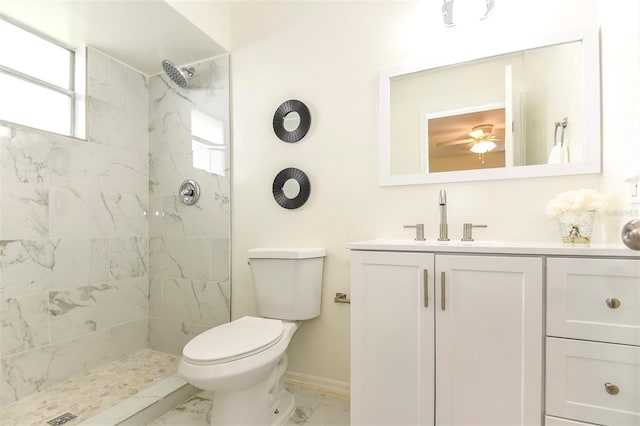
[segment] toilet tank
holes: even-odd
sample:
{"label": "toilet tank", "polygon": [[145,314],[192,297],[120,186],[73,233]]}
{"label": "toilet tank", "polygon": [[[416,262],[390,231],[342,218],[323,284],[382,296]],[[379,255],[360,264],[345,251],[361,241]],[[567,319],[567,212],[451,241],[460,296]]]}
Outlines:
{"label": "toilet tank", "polygon": [[304,320],[319,317],[320,311],[323,270],[323,263],[326,252],[323,248],[256,248],[249,250],[249,260],[254,287],[257,312],[262,317],[287,320]]}

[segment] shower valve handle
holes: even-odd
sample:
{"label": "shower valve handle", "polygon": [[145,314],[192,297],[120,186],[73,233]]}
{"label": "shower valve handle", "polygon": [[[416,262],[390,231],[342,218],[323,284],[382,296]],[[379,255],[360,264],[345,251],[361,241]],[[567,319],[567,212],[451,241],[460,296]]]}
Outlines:
{"label": "shower valve handle", "polygon": [[192,179],[188,179],[182,183],[179,189],[180,199],[185,205],[191,205],[195,204],[198,200],[200,195],[200,188],[197,182]]}

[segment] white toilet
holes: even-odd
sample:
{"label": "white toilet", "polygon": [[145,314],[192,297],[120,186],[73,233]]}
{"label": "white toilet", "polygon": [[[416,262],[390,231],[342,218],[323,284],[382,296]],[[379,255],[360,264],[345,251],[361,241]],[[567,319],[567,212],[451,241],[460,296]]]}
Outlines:
{"label": "white toilet", "polygon": [[244,317],[206,331],[193,338],[183,349],[183,355],[178,368],[179,375],[196,387],[206,390],[215,391],[211,419],[211,425],[280,425],[287,421],[296,408],[293,395],[285,390],[283,377],[287,367],[287,356],[285,352],[294,333],[300,325],[299,321],[317,317],[320,313],[323,265],[326,250],[317,248],[258,248],[249,250],[249,257],[255,291],[257,311],[261,317]]}

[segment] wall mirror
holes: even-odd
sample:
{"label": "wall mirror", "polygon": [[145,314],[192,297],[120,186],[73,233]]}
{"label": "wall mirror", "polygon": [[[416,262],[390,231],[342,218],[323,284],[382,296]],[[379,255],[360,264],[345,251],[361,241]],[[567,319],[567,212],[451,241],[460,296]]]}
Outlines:
{"label": "wall mirror", "polygon": [[309,110],[305,104],[298,100],[292,99],[284,102],[276,109],[273,119],[273,128],[277,137],[284,142],[293,143],[300,141],[306,135],[310,128],[311,122],[311,115]]}
{"label": "wall mirror", "polygon": [[287,168],[280,171],[274,179],[272,186],[272,191],[275,201],[282,207],[288,209],[296,209],[305,204],[309,197],[311,189],[310,182],[307,176],[303,171],[296,168]]}
{"label": "wall mirror", "polygon": [[597,173],[601,171],[600,85],[599,42],[597,29],[589,28],[522,40],[500,48],[487,47],[475,52],[473,57],[458,58],[385,70],[380,76],[380,107],[379,176],[381,186]]}

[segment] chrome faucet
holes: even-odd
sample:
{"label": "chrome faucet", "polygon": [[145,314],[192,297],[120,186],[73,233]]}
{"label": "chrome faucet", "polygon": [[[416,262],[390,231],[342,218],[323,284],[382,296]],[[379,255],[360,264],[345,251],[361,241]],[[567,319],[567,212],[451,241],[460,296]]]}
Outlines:
{"label": "chrome faucet", "polygon": [[440,190],[439,195],[440,217],[439,236],[438,241],[449,241],[448,234],[447,214],[446,199],[446,190]]}

